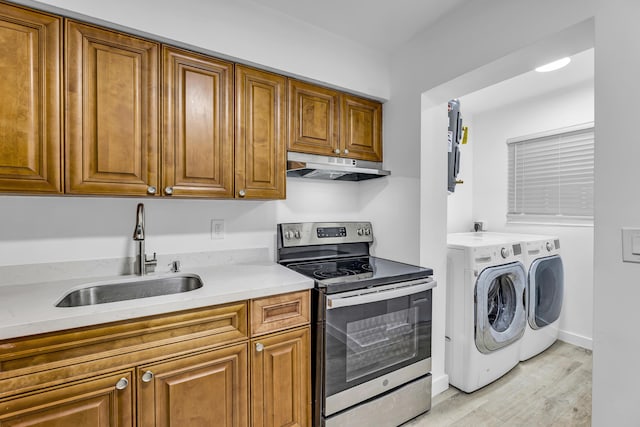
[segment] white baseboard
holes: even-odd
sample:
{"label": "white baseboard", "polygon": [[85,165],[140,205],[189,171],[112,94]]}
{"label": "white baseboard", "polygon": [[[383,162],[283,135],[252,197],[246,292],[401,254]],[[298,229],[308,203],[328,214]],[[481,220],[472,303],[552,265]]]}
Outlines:
{"label": "white baseboard", "polygon": [[443,374],[434,379],[433,377],[432,384],[432,398],[445,391],[449,388],[448,374]]}
{"label": "white baseboard", "polygon": [[593,350],[593,342],[592,338],[587,337],[583,336],[573,333],[565,331],[560,330],[559,332],[558,339],[564,342],[584,348],[589,350]]}

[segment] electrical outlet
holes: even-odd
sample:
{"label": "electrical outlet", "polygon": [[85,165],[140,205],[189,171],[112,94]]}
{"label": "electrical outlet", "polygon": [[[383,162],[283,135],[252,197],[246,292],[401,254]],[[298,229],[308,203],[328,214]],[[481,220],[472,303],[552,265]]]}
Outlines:
{"label": "electrical outlet", "polygon": [[222,219],[212,219],[211,222],[211,238],[212,240],[223,239],[225,238],[225,229],[224,220]]}

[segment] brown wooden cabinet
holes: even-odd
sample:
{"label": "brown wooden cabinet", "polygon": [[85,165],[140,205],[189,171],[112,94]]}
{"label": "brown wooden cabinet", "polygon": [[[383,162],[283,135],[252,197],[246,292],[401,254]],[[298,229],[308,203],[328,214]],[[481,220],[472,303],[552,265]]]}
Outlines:
{"label": "brown wooden cabinet", "polygon": [[288,150],[298,152],[343,157],[378,162],[382,162],[382,103],[369,100],[304,82],[289,79],[289,137]]}
{"label": "brown wooden cabinet", "polygon": [[[40,425],[50,427],[106,426],[207,426],[214,425],[237,426],[310,426],[310,393],[309,290],[256,299],[40,335],[0,341],[0,426]],[[264,321],[250,322],[256,332],[250,340],[249,308],[263,314],[253,317]]]}
{"label": "brown wooden cabinet", "polygon": [[185,196],[190,197],[228,198],[234,197],[234,168],[233,99],[234,69],[232,63],[167,46],[163,46],[163,70],[164,82],[163,101],[164,105],[163,118],[163,194],[175,197]]}
{"label": "brown wooden cabinet", "polygon": [[132,371],[114,373],[85,381],[68,384],[56,388],[45,390],[37,394],[30,394],[6,401],[1,403],[0,418],[0,426],[6,427],[21,426],[66,427],[94,426],[99,427],[135,427],[135,388],[132,382]]}
{"label": "brown wooden cabinet", "polygon": [[285,199],[286,168],[286,77],[236,64],[235,99],[236,103],[235,128],[235,163],[236,177],[235,181],[236,197],[243,198],[272,199]]}
{"label": "brown wooden cabinet", "polygon": [[103,194],[140,196],[158,194],[159,176],[158,152],[159,94],[159,44],[154,42],[93,26],[66,20],[65,75],[66,115],[65,125],[66,155],[65,192],[72,194]]}
{"label": "brown wooden cabinet", "polygon": [[289,135],[288,148],[292,151],[333,156],[340,154],[339,144],[340,110],[340,94],[336,91],[296,80],[289,80]]}
{"label": "brown wooden cabinet", "polygon": [[382,105],[377,102],[345,94],[342,97],[342,109],[341,146],[342,153],[347,157],[371,161],[382,161]]}
{"label": "brown wooden cabinet", "polygon": [[251,363],[252,367],[252,427],[311,426],[310,371],[310,341],[309,326],[280,334],[273,334],[252,340],[251,345],[253,350]]}
{"label": "brown wooden cabinet", "polygon": [[2,74],[0,81],[0,191],[9,192],[62,193],[61,157],[62,143],[61,74],[62,18],[0,3],[0,67]]}
{"label": "brown wooden cabinet", "polygon": [[137,369],[138,385],[138,393],[139,427],[200,426],[214,426],[243,427],[248,425],[248,366],[247,343],[241,344],[154,364],[142,366]]}

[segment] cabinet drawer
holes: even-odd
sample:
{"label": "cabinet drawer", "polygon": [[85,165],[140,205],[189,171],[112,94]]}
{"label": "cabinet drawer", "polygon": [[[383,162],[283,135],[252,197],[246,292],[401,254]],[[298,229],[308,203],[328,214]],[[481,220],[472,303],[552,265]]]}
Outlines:
{"label": "cabinet drawer", "polygon": [[307,290],[298,292],[273,296],[251,300],[251,332],[252,336],[256,336],[285,329],[308,324],[310,320],[310,294]]}

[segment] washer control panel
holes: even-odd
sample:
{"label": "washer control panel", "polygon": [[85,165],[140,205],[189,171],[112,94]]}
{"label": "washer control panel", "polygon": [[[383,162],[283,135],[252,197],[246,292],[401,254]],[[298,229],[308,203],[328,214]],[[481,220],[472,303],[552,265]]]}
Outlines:
{"label": "washer control panel", "polygon": [[369,243],[373,241],[373,234],[371,222],[337,222],[335,223],[284,223],[278,225],[278,233],[281,238],[280,244],[284,247],[330,244],[349,243],[365,242]]}

